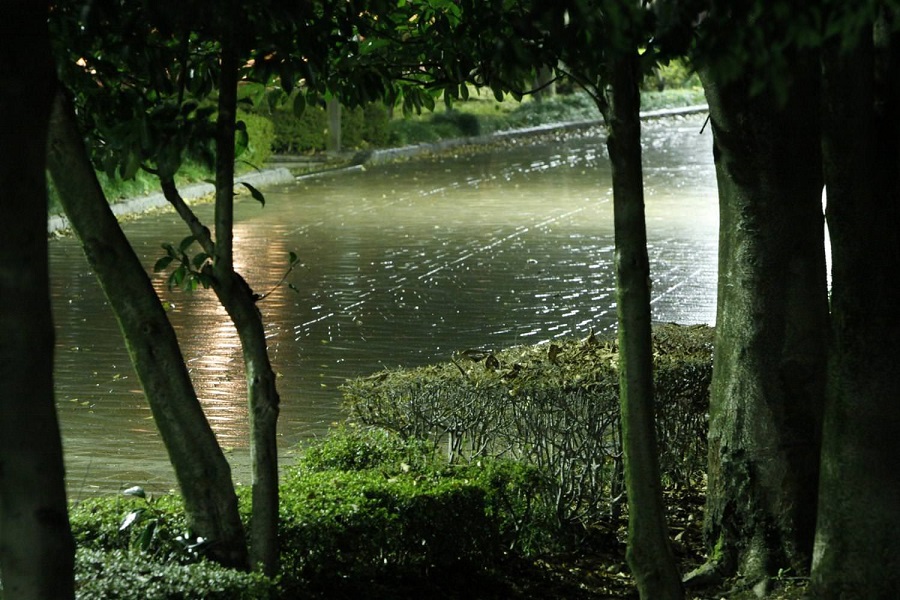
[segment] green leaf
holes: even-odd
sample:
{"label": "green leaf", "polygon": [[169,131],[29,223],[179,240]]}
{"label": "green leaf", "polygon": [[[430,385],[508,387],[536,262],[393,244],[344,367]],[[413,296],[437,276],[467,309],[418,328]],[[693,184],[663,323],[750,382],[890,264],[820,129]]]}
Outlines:
{"label": "green leaf", "polygon": [[145,511],[145,509],[138,509],[128,513],[123,520],[120,525],[119,530],[120,532],[126,530],[138,521],[141,516]]}
{"label": "green leaf", "polygon": [[184,238],[179,244],[179,252],[183,253],[197,240],[196,236],[191,235]]}
{"label": "green leaf", "polygon": [[171,263],[174,259],[174,256],[168,255],[157,260],[153,268],[153,272],[160,272],[165,270]]}
{"label": "green leaf", "polygon": [[123,495],[144,498],[146,498],[146,493],[144,489],[139,486],[134,486],[122,491]]}
{"label": "green leaf", "polygon": [[168,288],[173,289],[182,286],[187,271],[184,265],[182,265],[177,268],[173,270],[168,280]]}
{"label": "green leaf", "polygon": [[183,103],[180,110],[182,115],[188,116],[199,107],[199,103],[193,100],[188,100]]}
{"label": "green leaf", "polygon": [[192,264],[194,268],[199,270],[206,261],[210,258],[208,254],[204,252],[201,252],[194,256],[192,260]]}
{"label": "green leaf", "polygon": [[291,266],[295,265],[298,261],[298,257],[296,253],[292,251],[290,252],[289,253],[289,263]]}
{"label": "green leaf", "polygon": [[246,182],[238,182],[249,190],[252,197],[256,200],[262,205],[265,206],[265,198],[263,194],[256,188],[250,184]]}
{"label": "green leaf", "polygon": [[208,289],[212,287],[213,279],[206,273],[196,273],[195,276],[197,281],[202,285],[204,289]]}
{"label": "green leaf", "polygon": [[138,546],[142,551],[147,552],[150,548],[156,530],[157,524],[157,520],[152,520],[147,525],[143,531],[138,541]]}

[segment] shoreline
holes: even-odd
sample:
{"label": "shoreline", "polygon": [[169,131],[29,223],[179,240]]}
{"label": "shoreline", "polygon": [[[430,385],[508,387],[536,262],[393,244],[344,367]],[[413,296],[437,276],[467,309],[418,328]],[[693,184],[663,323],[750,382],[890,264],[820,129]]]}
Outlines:
{"label": "shoreline", "polygon": [[[390,148],[361,151],[349,155],[349,162],[298,175],[293,174],[287,167],[277,167],[277,160],[272,167],[235,178],[235,184],[245,182],[255,187],[263,188],[269,186],[290,183],[297,180],[348,169],[357,169],[365,165],[379,165],[428,153],[443,152],[465,146],[479,146],[510,139],[563,131],[575,131],[603,125],[603,119],[586,120],[556,123],[496,132],[491,134]],[[171,207],[163,194],[159,192],[109,204],[113,214],[118,218],[135,216],[149,211]],[[707,104],[641,112],[640,116],[642,120],[686,115],[709,111]],[[183,198],[190,203],[215,194],[215,186],[209,183],[192,183],[179,190]],[[69,221],[64,215],[48,215],[48,235],[58,235],[70,230]]]}

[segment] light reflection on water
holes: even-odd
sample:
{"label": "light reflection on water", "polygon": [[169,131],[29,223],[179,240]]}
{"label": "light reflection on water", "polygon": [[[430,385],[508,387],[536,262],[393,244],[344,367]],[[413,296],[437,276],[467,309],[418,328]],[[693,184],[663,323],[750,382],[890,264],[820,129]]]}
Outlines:
{"label": "light reflection on water", "polygon": [[[473,347],[499,347],[612,329],[615,320],[611,189],[603,139],[593,134],[512,145],[503,150],[403,163],[305,180],[266,192],[266,208],[250,200],[237,203],[235,264],[258,293],[272,292],[260,303],[282,399],[279,433],[286,457],[296,442],[322,433],[341,416],[338,386],[346,379],[386,367],[419,365],[446,358],[455,350]],[[58,341],[56,384],[71,484],[74,494],[108,491],[135,484],[169,490],[174,479],[114,321],[74,239],[51,242]],[[691,323],[710,322],[714,319],[717,215],[710,135],[698,136],[702,117],[646,124],[645,133],[646,194],[655,320]],[[236,471],[236,479],[248,483],[247,421],[242,359],[237,335],[211,291],[200,291],[191,296],[165,291],[162,273],[152,277],[162,297],[175,307],[170,313],[203,406]],[[126,225],[126,231],[148,269],[161,254],[159,243],[178,241],[188,233],[172,214],[144,218]],[[292,251],[303,263],[287,279],[298,290],[273,286],[283,275]],[[211,206],[196,208],[202,219],[211,220]]]}

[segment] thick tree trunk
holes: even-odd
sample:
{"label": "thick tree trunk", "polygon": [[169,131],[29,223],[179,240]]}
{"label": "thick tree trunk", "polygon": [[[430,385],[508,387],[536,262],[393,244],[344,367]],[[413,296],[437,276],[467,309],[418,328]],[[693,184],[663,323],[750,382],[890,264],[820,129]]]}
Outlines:
{"label": "thick tree trunk", "polygon": [[0,3],[0,112],[3,120],[0,129],[0,574],[7,599],[65,599],[74,597],[73,569],[74,545],[68,520],[62,447],[54,400],[53,379],[54,332],[51,314],[47,241],[46,141],[49,115],[56,84],[47,28],[47,5],[39,2],[7,1]]}
{"label": "thick tree trunk", "polygon": [[636,52],[612,60],[609,73],[611,90],[610,108],[607,112],[609,153],[611,158],[614,200],[620,396],[626,487],[629,511],[627,559],[642,599],[662,600],[683,598],[681,580],[669,542],[662,495],[655,429],[653,388],[649,261],[647,251],[643,189],[640,127],[639,58]]}
{"label": "thick tree trunk", "polygon": [[818,76],[813,61],[796,57],[795,77],[786,106],[780,106],[771,92],[750,99],[746,81],[722,87],[710,73],[701,73],[710,108],[720,205],[718,307],[710,417],[708,485],[705,528],[711,553],[708,567],[719,576],[742,575],[751,584],[767,585],[768,577],[785,567],[796,573],[808,572],[815,518],[820,432],[826,358],[827,298],[821,194],[822,186],[818,118]]}
{"label": "thick tree trunk", "polygon": [[826,600],[842,598],[888,599],[900,598],[900,382],[897,363],[900,352],[900,181],[897,164],[900,157],[900,107],[898,39],[879,39],[873,48],[871,28],[851,54],[834,47],[827,50],[824,61],[824,159],[828,201],[828,221],[832,244],[832,336],[821,467],[821,479],[812,582],[814,597]]}
{"label": "thick tree trunk", "polygon": [[133,364],[170,458],[185,502],[188,524],[192,532],[214,542],[209,549],[209,557],[227,566],[245,568],[249,565],[246,542],[229,465],[202,410],[191,381],[173,329],[145,271],[111,211],[94,172],[78,129],[72,107],[62,94],[58,94],[51,123],[48,166],[64,209],[117,319]]}

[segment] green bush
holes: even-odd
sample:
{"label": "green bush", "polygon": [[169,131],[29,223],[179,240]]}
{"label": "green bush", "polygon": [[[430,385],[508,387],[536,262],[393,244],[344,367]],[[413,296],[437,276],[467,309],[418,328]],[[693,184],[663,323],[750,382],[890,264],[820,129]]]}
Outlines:
{"label": "green bush", "polygon": [[108,551],[80,548],[76,554],[75,576],[76,596],[77,600],[161,600],[172,599],[185,600],[202,598],[206,600],[263,599],[273,597],[274,583],[260,574],[231,570],[209,562],[202,562],[184,565],[170,562],[159,562],[148,558],[146,554],[119,550]]}
{"label": "green bush", "polygon": [[535,126],[544,124],[599,119],[600,113],[594,101],[584,92],[563,95],[558,94],[540,102],[529,102],[520,104],[507,118],[505,128],[518,128]]}
{"label": "green bush", "polygon": [[533,550],[550,538],[540,517],[541,477],[531,468],[498,460],[452,468],[434,459],[430,444],[400,439],[396,434],[356,427],[344,427],[306,451],[301,461],[284,476],[281,494],[281,542],[284,553],[282,585],[287,592],[297,593],[306,586],[321,587],[328,581],[349,579],[362,581],[405,573],[411,577],[458,568],[476,569],[497,562],[509,548]]}
{"label": "green bush", "polygon": [[387,146],[390,140],[388,127],[389,115],[387,108],[381,103],[371,103],[362,107],[348,108],[344,107],[342,111],[342,122],[341,127],[342,147],[348,149]]}
{"label": "green bush", "polygon": [[247,165],[252,168],[261,168],[271,155],[275,139],[275,127],[271,119],[265,115],[238,110],[237,120],[244,122],[249,138],[249,143],[247,148],[237,159],[239,165]]}
{"label": "green bush", "polygon": [[390,117],[390,113],[387,107],[383,103],[375,102],[366,105],[363,110],[364,122],[364,139],[371,147],[387,147],[390,143],[390,132],[389,127]]}
{"label": "green bush", "polygon": [[[481,457],[504,456],[535,466],[540,472],[549,474],[555,513],[561,526],[577,523],[588,524],[604,519],[615,508],[623,490],[618,391],[617,347],[614,339],[600,340],[591,335],[585,340],[559,341],[544,345],[513,348],[495,353],[460,353],[450,362],[409,370],[384,371],[368,378],[349,381],[344,387],[346,403],[354,420],[398,432],[403,437],[433,439],[435,444],[447,449],[449,462],[470,461]],[[656,354],[654,366],[658,432],[664,481],[669,485],[685,486],[694,484],[705,468],[708,395],[712,366],[712,330],[707,327],[682,327],[667,325],[655,329]]]}
{"label": "green bush", "polygon": [[349,108],[343,107],[341,113],[341,144],[342,148],[347,149],[359,148],[366,145],[365,136],[365,115],[362,107]]}
{"label": "green bush", "polygon": [[78,547],[99,550],[140,550],[146,555],[162,560],[197,560],[197,553],[187,549],[194,545],[187,528],[182,500],[179,496],[168,494],[155,497],[142,495],[138,488],[131,488],[130,493],[85,499],[70,509],[70,521],[73,534]]}
{"label": "green bush", "polygon": [[372,469],[390,473],[397,473],[412,467],[425,468],[432,460],[432,447],[429,442],[412,438],[404,438],[382,429],[358,426],[351,424],[340,426],[319,442],[306,447],[298,467],[306,471],[360,471]]}
{"label": "green bush", "polygon": [[660,92],[652,91],[643,92],[641,95],[641,110],[645,111],[706,104],[705,94],[702,88],[667,89]]}
{"label": "green bush", "polygon": [[273,143],[273,152],[283,154],[292,154],[325,150],[327,138],[327,115],[323,107],[315,105],[307,105],[300,118],[289,108],[277,108],[272,111],[271,116],[275,130],[275,139]]}

